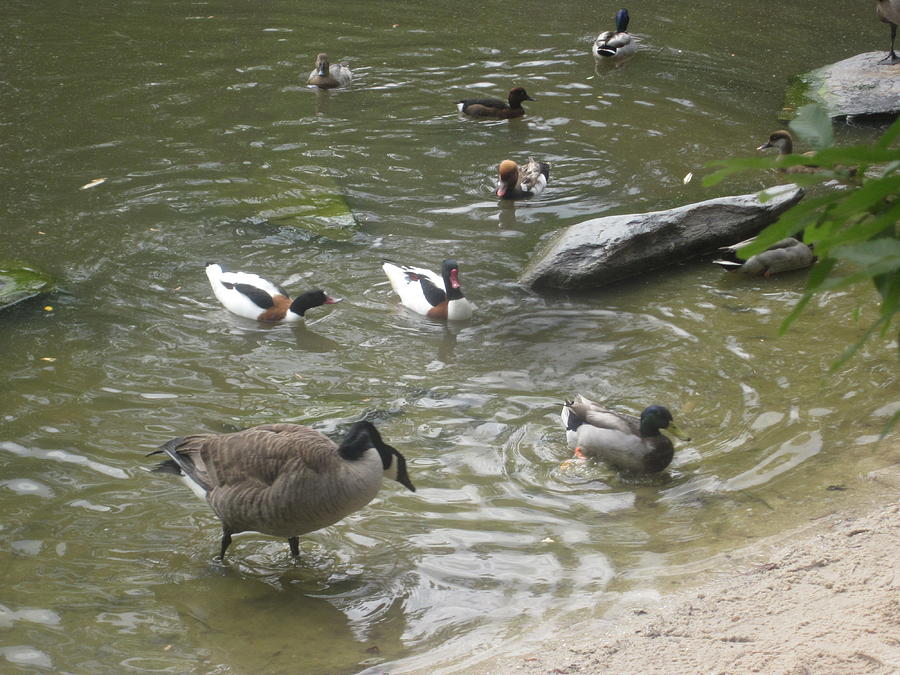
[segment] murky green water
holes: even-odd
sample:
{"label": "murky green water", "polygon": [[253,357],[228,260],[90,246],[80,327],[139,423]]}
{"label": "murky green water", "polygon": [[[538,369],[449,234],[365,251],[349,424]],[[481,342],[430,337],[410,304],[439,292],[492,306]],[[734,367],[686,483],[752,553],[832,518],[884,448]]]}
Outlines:
{"label": "murky green water", "polygon": [[[859,336],[875,302],[871,295],[834,294],[818,302],[787,337],[776,337],[778,323],[803,288],[803,274],[762,281],[737,281],[702,261],[588,295],[536,297],[514,282],[543,235],[588,217],[661,208],[764,185],[752,176],[711,191],[680,179],[715,157],[749,153],[776,126],[784,85],[793,73],[887,44],[888,31],[868,10],[836,0],[798,0],[783,7],[751,2],[644,3],[630,12],[643,49],[625,68],[596,74],[588,49],[591,36],[611,23],[614,9],[583,1],[559,5],[488,3],[99,2],[88,5],[12,0],[0,29],[1,258],[26,258],[58,276],[67,293],[2,314],[0,534],[2,669],[80,672],[318,673],[449,668],[547,631],[554,621],[598,614],[628,591],[659,587],[683,565],[840,506],[864,489],[857,476],[886,463],[898,434],[879,442],[878,433],[899,402],[893,346],[875,341],[850,367],[827,379],[822,374],[843,345]],[[288,419],[334,433],[364,413],[374,414],[386,437],[409,457],[417,494],[389,485],[369,507],[333,527],[303,538],[301,562],[291,562],[285,542],[263,537],[240,539],[226,566],[212,560],[219,534],[216,519],[179,482],[143,472],[143,454],[174,435]],[[634,411],[653,401],[667,404],[692,436],[664,478],[628,482],[602,467],[559,469],[568,454],[558,423],[559,402],[576,390]],[[291,290],[320,285],[347,301],[312,313],[306,327],[264,327],[232,316],[212,302],[203,267],[207,259],[284,281]],[[449,329],[399,310],[379,267],[383,257],[436,267],[449,254],[461,260],[463,285],[480,310],[472,322]],[[490,193],[497,162],[532,155],[553,163],[552,184],[538,200],[501,209]],[[502,93],[516,83],[535,96],[524,121],[475,123],[457,118],[452,101],[467,94]],[[352,89],[322,94],[300,85],[323,48],[356,71]],[[844,129],[838,138],[871,138],[872,129]]]}

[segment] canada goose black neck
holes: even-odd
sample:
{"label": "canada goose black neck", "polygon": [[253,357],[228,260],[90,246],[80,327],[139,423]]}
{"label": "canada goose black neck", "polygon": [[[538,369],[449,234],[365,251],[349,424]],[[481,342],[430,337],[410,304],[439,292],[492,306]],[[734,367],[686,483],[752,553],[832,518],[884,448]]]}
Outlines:
{"label": "canada goose black neck", "polygon": [[414,492],[416,490],[408,476],[405,457],[393,447],[385,443],[376,427],[370,422],[362,420],[352,426],[339,446],[338,451],[343,458],[349,461],[358,461],[366,451],[373,448],[379,453],[384,471],[388,471],[394,462],[397,463],[395,480]]}

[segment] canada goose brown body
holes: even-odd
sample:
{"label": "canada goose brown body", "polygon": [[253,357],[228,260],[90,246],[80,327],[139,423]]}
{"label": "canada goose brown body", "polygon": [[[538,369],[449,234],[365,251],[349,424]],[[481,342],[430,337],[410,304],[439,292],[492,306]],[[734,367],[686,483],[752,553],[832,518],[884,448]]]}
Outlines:
{"label": "canada goose brown body", "polygon": [[152,454],[163,452],[170,457],[153,469],[182,476],[192,489],[205,499],[222,522],[223,534],[220,554],[223,558],[234,534],[251,531],[288,538],[292,554],[299,555],[298,536],[330,525],[365,506],[376,496],[385,475],[414,491],[406,470],[406,459],[394,448],[384,443],[374,425],[363,420],[353,425],[339,446],[312,428],[294,424],[268,424],[229,434],[198,434],[172,439]]}

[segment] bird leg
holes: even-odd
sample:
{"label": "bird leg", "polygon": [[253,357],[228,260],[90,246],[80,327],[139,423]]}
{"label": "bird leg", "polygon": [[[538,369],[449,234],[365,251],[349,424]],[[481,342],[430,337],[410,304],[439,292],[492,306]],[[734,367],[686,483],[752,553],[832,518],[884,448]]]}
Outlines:
{"label": "bird leg", "polygon": [[289,547],[290,545],[291,555],[296,558],[300,556],[299,545],[299,536],[296,536],[288,538]]}
{"label": "bird leg", "polygon": [[897,55],[894,48],[897,29],[897,24],[890,23],[891,31],[891,47],[888,56],[878,62],[881,64],[894,65],[892,64],[900,63],[900,59]]}
{"label": "bird leg", "polygon": [[223,527],[223,536],[221,540],[220,559],[224,560],[225,554],[227,549],[231,543],[232,539],[231,532]]}

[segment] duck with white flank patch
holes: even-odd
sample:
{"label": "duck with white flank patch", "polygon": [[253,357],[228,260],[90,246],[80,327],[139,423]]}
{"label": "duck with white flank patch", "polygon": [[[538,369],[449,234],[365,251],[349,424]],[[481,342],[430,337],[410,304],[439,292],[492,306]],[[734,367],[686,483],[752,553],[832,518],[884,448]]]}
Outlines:
{"label": "duck with white flank patch", "polygon": [[464,295],[458,278],[459,268],[455,260],[447,259],[442,262],[442,272],[440,276],[429,270],[417,267],[398,265],[386,260],[382,267],[394,290],[400,298],[403,305],[415,312],[435,319],[466,320],[472,316],[474,306]]}
{"label": "duck with white flank patch", "polygon": [[308,84],[316,86],[322,89],[330,89],[348,85],[352,80],[352,73],[348,67],[342,64],[331,64],[328,55],[324,53],[317,54],[315,69],[309,75],[308,80]]}
{"label": "duck with white flank patch", "polygon": [[627,31],[630,18],[627,9],[621,8],[616,14],[615,21],[616,31],[605,31],[599,34],[592,46],[592,52],[595,58],[599,60],[611,59],[620,60],[633,54],[637,48],[637,43]]}
{"label": "duck with white flank patch", "polygon": [[225,272],[219,264],[207,263],[206,272],[215,295],[220,302],[230,311],[239,316],[266,322],[295,322],[303,319],[306,311],[312,308],[326,304],[334,304],[341,301],[327,295],[325,291],[319,289],[303,293],[292,301],[285,290],[279,286],[255,274],[239,272]]}
{"label": "duck with white flank patch", "polygon": [[534,101],[522,87],[515,87],[508,92],[508,102],[493,98],[467,99],[456,101],[458,112],[475,117],[514,118],[523,116],[525,112],[522,106],[523,101]]}
{"label": "duck with white flank patch", "polygon": [[544,190],[549,179],[550,164],[545,162],[538,162],[529,157],[528,163],[522,166],[511,160],[504,160],[499,166],[499,179],[496,189],[496,196],[507,199],[519,199],[538,195]]}
{"label": "duck with white flank patch", "polygon": [[725,254],[712,262],[729,271],[736,271],[748,276],[763,276],[767,277],[784,272],[803,269],[812,265],[816,259],[810,246],[792,237],[785,238],[777,242],[761,253],[752,256],[746,260],[740,260],[737,256],[737,251],[753,242],[755,237],[730,246],[719,248]]}
{"label": "duck with white flank patch", "polygon": [[267,424],[229,434],[198,434],[172,439],[151,454],[166,453],[169,458],[154,467],[154,471],[178,475],[201,499],[205,499],[222,522],[220,557],[224,558],[233,536],[242,532],[254,532],[287,538],[293,557],[299,556],[299,536],[333,524],[368,504],[378,493],[384,476],[390,478],[415,491],[407,473],[406,460],[400,452],[384,442],[374,425],[367,421],[354,423],[339,446],[310,427],[293,424]]}
{"label": "duck with white flank patch", "polygon": [[660,472],[670,464],[674,455],[674,449],[671,440],[659,431],[664,428],[681,440],[689,440],[676,426],[668,409],[660,405],[652,405],[644,409],[639,418],[611,410],[578,394],[573,401],[566,401],[562,409],[561,417],[569,447],[575,450],[575,457],[600,459],[617,469],[644,474]]}

